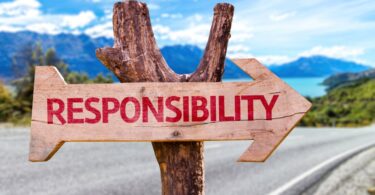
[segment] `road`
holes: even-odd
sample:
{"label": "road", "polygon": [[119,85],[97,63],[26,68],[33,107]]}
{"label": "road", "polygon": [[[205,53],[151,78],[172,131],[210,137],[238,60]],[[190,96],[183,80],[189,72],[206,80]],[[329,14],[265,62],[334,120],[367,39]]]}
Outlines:
{"label": "road", "polygon": [[[7,129],[1,128],[0,133],[0,194],[9,194],[13,195],[22,194],[128,194],[136,195],[141,194],[160,194],[160,185],[159,170],[150,143],[65,143],[56,155],[49,161],[45,163],[34,163],[28,162],[28,154],[29,134],[28,129],[21,128]],[[273,192],[307,171],[333,157],[361,145],[375,141],[375,126],[363,128],[352,129],[318,128],[296,128],[269,159],[264,163],[237,163],[236,160],[249,145],[251,141],[223,142],[206,142],[205,148],[206,186],[206,194],[210,195],[223,194],[257,194],[261,195]]]}

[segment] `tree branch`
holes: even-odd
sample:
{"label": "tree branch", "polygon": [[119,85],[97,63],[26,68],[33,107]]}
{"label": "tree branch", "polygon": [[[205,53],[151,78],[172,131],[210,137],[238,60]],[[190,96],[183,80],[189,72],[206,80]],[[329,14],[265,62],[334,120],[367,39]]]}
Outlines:
{"label": "tree branch", "polygon": [[[220,4],[216,5],[209,39],[205,51],[204,55],[197,70],[191,75],[179,75],[174,72],[170,68],[165,61],[156,43],[152,29],[148,10],[146,5],[137,1],[127,1],[114,4],[113,25],[115,43],[112,49],[108,47],[96,50],[96,56],[104,65],[114,73],[121,82],[184,82],[188,81],[193,82],[202,82],[207,81],[211,82],[220,81],[224,70],[224,64],[228,41],[230,37],[231,24],[234,10],[233,6],[229,4]],[[157,142],[153,143],[154,152],[159,164],[161,174],[162,186],[162,193],[166,195],[173,194],[186,194],[199,195],[204,194],[204,146],[203,142]]]}
{"label": "tree branch", "polygon": [[152,29],[148,10],[146,4],[135,1],[127,1],[123,2],[119,2],[114,5],[113,23],[114,37],[115,42],[113,48],[104,48],[96,50],[96,54],[99,60],[117,76],[120,81],[125,82],[149,82],[153,81],[166,82],[176,82],[181,80],[182,76],[175,73],[169,67],[165,61],[156,43]]}
{"label": "tree branch", "polygon": [[234,9],[232,5],[225,3],[217,4],[214,9],[214,15],[211,27],[210,34],[206,47],[204,55],[197,70],[191,76],[188,80],[191,81],[209,81],[214,82],[221,81],[224,69],[225,57],[226,55],[228,42],[230,37],[230,33]]}

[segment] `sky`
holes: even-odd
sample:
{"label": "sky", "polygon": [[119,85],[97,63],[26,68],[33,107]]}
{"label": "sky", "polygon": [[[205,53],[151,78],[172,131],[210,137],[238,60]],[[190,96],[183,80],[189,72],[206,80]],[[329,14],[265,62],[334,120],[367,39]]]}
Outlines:
{"label": "sky", "polygon": [[[241,0],[239,1],[227,1],[235,6],[235,10],[227,56],[231,58],[240,57],[255,57],[265,64],[280,64],[294,60],[300,57],[306,57],[316,55],[322,55],[356,62],[368,65],[375,66],[375,0],[306,0],[302,1],[290,0]],[[117,1],[105,0],[64,0],[60,1],[42,0],[0,0],[0,31],[14,32],[26,30],[49,34],[69,33],[78,34],[86,34],[94,38],[102,36],[113,37],[112,22],[112,12],[113,4]],[[159,47],[168,45],[185,44],[196,45],[203,49],[207,41],[211,25],[214,5],[222,1],[206,0],[202,1],[194,0],[155,0],[153,1],[142,1],[147,3],[150,12],[153,28]]]}

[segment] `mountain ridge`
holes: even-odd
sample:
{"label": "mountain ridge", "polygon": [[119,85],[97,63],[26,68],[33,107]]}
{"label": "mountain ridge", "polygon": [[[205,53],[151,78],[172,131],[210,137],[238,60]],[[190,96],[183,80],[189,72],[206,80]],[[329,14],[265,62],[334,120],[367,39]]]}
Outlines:
{"label": "mountain ridge", "polygon": [[361,81],[362,80],[366,80],[375,79],[375,69],[371,69],[369,70],[368,70],[356,73],[342,73],[333,75],[325,79],[322,84],[327,86],[329,91],[330,90],[341,86],[344,86],[356,83]]}
{"label": "mountain ridge", "polygon": [[269,67],[274,73],[281,77],[324,77],[336,74],[348,72],[359,72],[364,71],[370,69],[370,67],[365,65],[339,59],[331,58],[320,55],[316,55],[309,57],[301,57],[294,61],[280,65],[273,65]]}
{"label": "mountain ridge", "polygon": [[[0,43],[3,47],[0,47],[0,78],[7,80],[15,79],[14,73],[11,66],[13,56],[22,50],[23,47],[39,42],[44,50],[51,48],[55,48],[59,57],[68,64],[71,70],[81,72],[87,72],[90,77],[94,76],[99,73],[110,74],[109,70],[96,59],[95,50],[106,46],[111,47],[113,44],[113,39],[101,37],[99,38],[92,38],[86,35],[61,34],[55,35],[41,34],[25,31],[14,33],[0,32]],[[370,68],[367,66],[342,60],[330,58],[322,56],[313,56],[311,57],[300,58],[295,61],[275,66],[268,66],[274,73],[281,77],[321,77],[344,72],[361,72]],[[166,61],[175,72],[181,74],[188,74],[193,72],[197,67],[203,55],[203,50],[196,46],[192,45],[175,45],[162,47],[161,51]],[[247,74],[229,60],[227,58],[226,63],[226,67],[224,71],[224,79],[235,79],[248,78]]]}

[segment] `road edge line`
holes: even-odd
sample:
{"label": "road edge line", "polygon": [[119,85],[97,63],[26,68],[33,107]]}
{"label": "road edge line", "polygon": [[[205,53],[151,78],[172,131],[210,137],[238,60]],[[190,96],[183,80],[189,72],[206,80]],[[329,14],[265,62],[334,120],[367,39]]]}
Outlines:
{"label": "road edge line", "polygon": [[291,188],[305,179],[312,175],[316,172],[334,162],[342,158],[344,158],[341,160],[344,160],[356,154],[357,153],[362,151],[373,146],[375,146],[375,142],[371,143],[362,145],[353,149],[347,151],[333,157],[319,164],[300,175],[294,178],[285,184],[279,187],[275,190],[269,193],[268,195],[280,195],[284,193]]}

